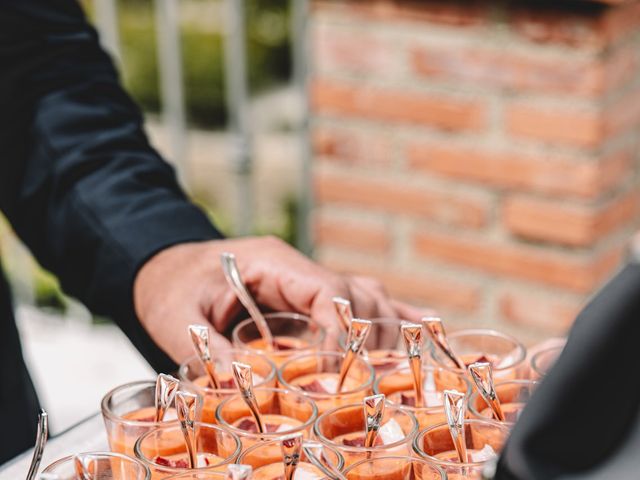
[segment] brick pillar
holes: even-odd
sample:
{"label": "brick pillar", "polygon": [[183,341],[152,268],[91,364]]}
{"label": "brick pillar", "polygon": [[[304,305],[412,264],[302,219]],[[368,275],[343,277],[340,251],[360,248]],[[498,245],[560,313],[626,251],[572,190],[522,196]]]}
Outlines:
{"label": "brick pillar", "polygon": [[312,15],[313,68],[311,93],[313,112],[316,258],[339,270],[377,275],[391,292],[412,301],[439,309],[452,325],[492,325],[530,339],[565,332],[586,299],[619,267],[625,243],[640,222],[640,196],[637,173],[640,124],[640,3],[636,1],[600,3],[558,1],[541,7],[538,2],[355,0],[315,0]]}

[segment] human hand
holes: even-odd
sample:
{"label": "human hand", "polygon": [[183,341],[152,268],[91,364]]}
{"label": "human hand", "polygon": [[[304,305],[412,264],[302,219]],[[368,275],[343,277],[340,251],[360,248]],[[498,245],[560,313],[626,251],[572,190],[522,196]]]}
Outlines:
{"label": "human hand", "polygon": [[149,260],[139,271],[134,284],[134,302],[138,318],[153,340],[176,362],[180,362],[192,354],[192,348],[187,332],[188,325],[196,323],[212,325],[212,349],[229,347],[229,341],[221,335],[237,318],[242,309],[232,290],[228,286],[221,267],[220,256],[222,252],[234,253],[244,281],[259,305],[265,309],[275,311],[292,311],[311,316],[328,329],[328,337],[334,341],[340,329],[332,301],[333,296],[340,296],[350,300],[355,315],[362,318],[399,317],[415,321],[421,317],[420,310],[389,298],[379,282],[367,277],[352,277],[340,275],[321,266],[275,237],[251,237],[247,238],[180,244],[163,250]]}

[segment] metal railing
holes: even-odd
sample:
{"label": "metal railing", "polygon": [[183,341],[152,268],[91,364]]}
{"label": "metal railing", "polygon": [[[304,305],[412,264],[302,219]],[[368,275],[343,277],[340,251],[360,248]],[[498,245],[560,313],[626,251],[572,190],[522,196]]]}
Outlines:
{"label": "metal railing", "polygon": [[[224,63],[226,86],[226,102],[229,113],[228,131],[231,137],[231,152],[228,162],[235,179],[236,210],[233,214],[235,235],[246,235],[252,233],[254,226],[254,214],[252,180],[254,170],[252,132],[248,111],[249,107],[245,20],[245,0],[221,0],[225,2]],[[179,24],[179,0],[154,0],[154,11],[156,17],[159,71],[163,120],[168,129],[170,142],[170,153],[184,187],[188,189],[187,154],[187,135]],[[307,83],[307,60],[308,56],[307,33],[308,0],[291,0],[291,17],[292,59],[294,74],[294,86],[304,107],[304,120],[298,129],[301,170],[299,181],[297,231],[298,247],[307,254],[311,249],[308,220],[308,216],[311,206],[310,158],[306,101]],[[94,0],[97,26],[104,46],[116,60],[121,58],[118,30],[117,0]]]}

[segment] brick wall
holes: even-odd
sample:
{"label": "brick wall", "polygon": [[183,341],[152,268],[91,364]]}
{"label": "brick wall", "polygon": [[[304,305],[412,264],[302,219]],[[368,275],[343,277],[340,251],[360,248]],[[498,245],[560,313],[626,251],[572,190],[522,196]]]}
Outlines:
{"label": "brick wall", "polygon": [[472,324],[494,326],[531,339],[565,331],[588,296],[614,272],[621,262],[625,242],[640,223],[640,195],[637,172],[640,131],[640,3],[635,1],[602,4],[558,1],[548,7],[536,2],[346,0],[313,2],[311,30],[313,48],[311,93],[313,116],[316,256],[324,263],[344,271],[371,274],[380,277],[391,292],[418,303],[438,308],[453,327]]}

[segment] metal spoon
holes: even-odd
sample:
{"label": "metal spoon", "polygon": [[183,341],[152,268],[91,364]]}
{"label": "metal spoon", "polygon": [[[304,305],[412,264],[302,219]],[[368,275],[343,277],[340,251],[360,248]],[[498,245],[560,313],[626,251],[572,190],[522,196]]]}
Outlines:
{"label": "metal spoon", "polygon": [[188,330],[195,350],[205,370],[214,389],[220,389],[220,383],[217,378],[215,372],[215,366],[210,353],[210,334],[208,326],[194,324],[196,325],[189,325]]}
{"label": "metal spoon", "polygon": [[333,297],[332,300],[334,304],[340,323],[344,330],[348,332],[353,318],[353,314],[350,301],[341,297]]}
{"label": "metal spoon", "polygon": [[48,414],[44,409],[40,409],[40,412],[38,416],[38,421],[36,439],[34,450],[30,466],[25,480],[34,480],[41,462],[43,453],[48,437]]}
{"label": "metal spoon", "polygon": [[414,383],[414,389],[416,397],[415,406],[421,408],[424,404],[423,386],[422,373],[422,364],[423,330],[421,325],[417,324],[406,324],[401,326],[401,330],[408,355]]}
{"label": "metal spoon", "polygon": [[250,465],[238,464],[232,464],[227,467],[225,478],[225,480],[251,480],[253,468]]}
{"label": "metal spoon", "polygon": [[185,441],[189,457],[189,463],[191,469],[197,468],[197,443],[195,423],[201,409],[202,400],[200,396],[192,393],[181,391],[176,392],[175,401],[177,414]]}
{"label": "metal spoon", "polygon": [[236,263],[235,255],[231,253],[225,252],[221,254],[221,261],[225,278],[233,290],[240,301],[248,311],[255,323],[261,336],[269,349],[276,349],[273,336],[264,317],[243,281]]}
{"label": "metal spoon", "polygon": [[232,362],[232,369],[239,390],[243,398],[256,422],[259,433],[265,433],[266,429],[260,413],[258,403],[253,390],[252,366],[237,362]]}
{"label": "metal spoon", "polygon": [[346,480],[346,477],[330,462],[325,460],[323,453],[324,447],[322,444],[316,441],[305,441],[302,448],[308,461],[321,471],[327,477],[332,480]]}
{"label": "metal spoon", "polygon": [[93,480],[93,476],[91,474],[87,465],[92,458],[91,454],[78,454],[73,457],[74,468],[76,476],[78,480]]}
{"label": "metal spoon", "polygon": [[[378,435],[385,409],[385,395],[383,394],[376,395],[365,397],[363,402],[364,406],[365,428],[366,433],[364,443],[364,448],[372,448]],[[369,457],[370,452],[369,451],[367,457]]]}
{"label": "metal spoon", "polygon": [[284,467],[284,480],[293,480],[297,466],[300,460],[301,451],[302,447],[303,435],[302,433],[298,433],[282,437],[281,441],[281,445]]}
{"label": "metal spoon", "polygon": [[492,367],[490,363],[486,362],[476,362],[468,366],[468,371],[478,391],[484,400],[491,409],[496,419],[503,422],[507,419],[506,418],[503,412],[500,401],[495,390],[492,372]]}
{"label": "metal spoon", "polygon": [[466,410],[465,395],[455,390],[444,390],[444,404],[447,421],[451,437],[459,459],[460,463],[467,463],[468,458],[467,454],[464,425],[464,421]]}
{"label": "metal spoon", "polygon": [[347,347],[343,359],[339,374],[339,378],[337,386],[336,393],[340,393],[346,379],[349,369],[361,351],[368,336],[371,330],[372,322],[366,320],[354,319],[351,323],[347,339]]}
{"label": "metal spoon", "polygon": [[441,319],[437,317],[423,317],[422,322],[430,336],[431,339],[434,344],[456,367],[462,370],[466,370],[466,365],[453,351],[450,346],[446,337],[444,326]]}
{"label": "metal spoon", "polygon": [[155,422],[160,422],[164,419],[166,412],[174,401],[179,384],[179,380],[170,375],[164,374],[159,374],[156,381],[155,398]]}

